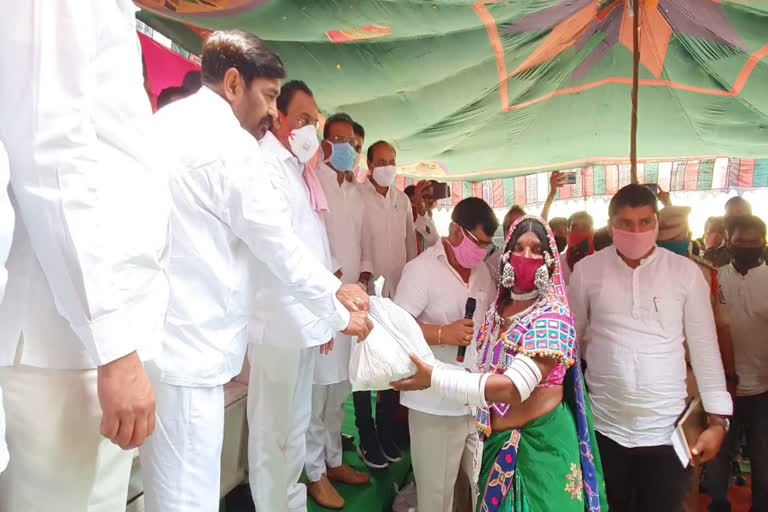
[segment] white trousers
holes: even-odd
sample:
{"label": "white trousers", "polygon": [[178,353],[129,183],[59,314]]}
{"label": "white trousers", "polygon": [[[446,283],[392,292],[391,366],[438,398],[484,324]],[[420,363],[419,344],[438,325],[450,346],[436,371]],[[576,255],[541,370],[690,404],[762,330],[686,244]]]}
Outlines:
{"label": "white trousers", "polygon": [[412,463],[416,486],[419,512],[451,512],[455,510],[474,510],[477,485],[475,480],[473,467],[474,455],[478,440],[474,417],[468,415],[462,416],[438,416],[419,412],[411,409],[409,413],[409,423]]}
{"label": "white trousers", "polygon": [[[306,455],[305,471],[310,482],[318,482],[326,471],[326,466],[333,468],[341,466],[343,451],[341,437],[341,431],[345,413],[344,405],[351,392],[351,385],[349,381],[345,381],[334,384],[326,385],[314,385],[312,391],[311,415],[309,428],[306,437]],[[325,357],[319,354],[319,358]]]}
{"label": "white trousers", "polygon": [[132,453],[121,449],[99,434],[102,415],[97,393],[97,370],[50,370],[21,366],[0,368],[0,385],[3,389],[6,418],[7,440],[10,457],[9,467],[0,477],[0,512],[43,512],[52,511],[93,512],[113,512],[125,510],[132,459]]}
{"label": "white trousers", "polygon": [[224,428],[224,395],[223,386],[201,388],[169,385],[159,381],[159,368],[148,362],[147,371],[153,385],[157,402],[157,419],[155,432],[139,450],[141,459],[145,510],[149,512],[210,512],[219,510],[221,454]]}
{"label": "white trousers", "polygon": [[309,427],[314,366],[318,348],[282,347],[264,344],[251,346],[249,352],[251,371],[249,380],[248,407],[249,439],[248,450],[249,480],[256,512],[306,512],[306,486],[298,483],[306,456],[306,434]]}

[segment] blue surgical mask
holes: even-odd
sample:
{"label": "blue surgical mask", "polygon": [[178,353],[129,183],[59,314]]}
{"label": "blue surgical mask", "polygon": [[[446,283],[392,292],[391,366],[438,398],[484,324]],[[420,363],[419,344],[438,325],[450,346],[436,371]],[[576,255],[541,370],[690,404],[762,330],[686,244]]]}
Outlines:
{"label": "blue surgical mask", "polygon": [[681,240],[677,241],[658,241],[657,244],[658,246],[673,252],[682,256],[688,256],[690,247],[690,241],[686,240]]}
{"label": "blue surgical mask", "polygon": [[345,172],[350,171],[354,168],[357,158],[357,154],[351,144],[344,142],[346,143],[331,143],[332,150],[330,156],[326,161],[326,163],[330,163],[337,172]]}

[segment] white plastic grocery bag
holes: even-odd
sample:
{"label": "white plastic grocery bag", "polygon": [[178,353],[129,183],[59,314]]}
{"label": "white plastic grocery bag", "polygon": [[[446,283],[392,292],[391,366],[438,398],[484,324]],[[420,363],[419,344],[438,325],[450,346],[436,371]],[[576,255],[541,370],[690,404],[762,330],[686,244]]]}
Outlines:
{"label": "white plastic grocery bag", "polygon": [[350,380],[354,391],[391,389],[390,383],[414,375],[417,369],[408,355],[414,353],[427,364],[434,365],[435,359],[416,320],[407,312],[389,299],[381,297],[384,281],[381,276],[374,284],[375,296],[370,297],[370,307],[369,316],[374,326],[366,340],[358,343],[354,340],[349,367]]}

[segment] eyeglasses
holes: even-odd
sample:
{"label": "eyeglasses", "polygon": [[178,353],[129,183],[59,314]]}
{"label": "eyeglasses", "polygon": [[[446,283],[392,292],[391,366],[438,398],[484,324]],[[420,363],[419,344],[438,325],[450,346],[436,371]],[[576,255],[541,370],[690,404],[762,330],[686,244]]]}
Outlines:
{"label": "eyeglasses", "polygon": [[311,125],[315,127],[316,129],[319,127],[319,123],[317,120],[313,120],[308,118],[304,116],[298,118],[297,122],[298,126],[298,128],[303,128],[304,126]]}
{"label": "eyeglasses", "polygon": [[337,144],[347,143],[353,146],[354,148],[355,143],[355,139],[341,136],[335,136],[333,137],[329,137],[327,140],[332,143]]}
{"label": "eyeglasses", "polygon": [[481,248],[486,249],[492,245],[492,242],[483,242],[478,239],[478,238],[465,228],[461,227],[466,236],[470,238],[474,244]]}

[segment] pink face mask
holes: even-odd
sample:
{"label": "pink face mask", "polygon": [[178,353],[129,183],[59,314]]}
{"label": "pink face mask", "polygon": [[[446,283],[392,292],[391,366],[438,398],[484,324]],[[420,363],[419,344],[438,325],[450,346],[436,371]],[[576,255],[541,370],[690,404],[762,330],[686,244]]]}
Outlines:
{"label": "pink face mask", "polygon": [[487,249],[480,247],[476,244],[465,234],[462,228],[462,233],[463,237],[458,246],[452,248],[457,261],[461,266],[467,269],[473,269],[483,262],[487,254]]}
{"label": "pink face mask", "polygon": [[642,232],[632,232],[615,229],[613,229],[613,243],[616,248],[622,255],[631,260],[639,260],[648,255],[655,246],[658,232],[658,228],[653,230]]}
{"label": "pink face mask", "polygon": [[523,294],[531,292],[535,289],[535,282],[536,272],[541,266],[545,264],[544,260],[540,258],[529,258],[513,254],[511,254],[509,260],[514,270],[515,283],[514,287],[516,291]]}

